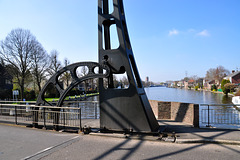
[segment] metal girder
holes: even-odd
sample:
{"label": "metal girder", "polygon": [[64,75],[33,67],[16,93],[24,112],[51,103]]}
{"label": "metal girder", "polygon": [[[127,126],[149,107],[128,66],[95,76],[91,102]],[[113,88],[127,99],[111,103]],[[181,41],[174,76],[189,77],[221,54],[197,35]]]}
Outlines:
{"label": "metal girder", "polygon": [[[89,79],[96,78],[105,78],[109,76],[110,70],[108,66],[104,64],[100,64],[95,62],[78,62],[80,63],[75,63],[65,67],[54,74],[47,82],[44,86],[40,93],[39,93],[36,104],[37,106],[46,105],[52,105],[45,100],[44,95],[50,85],[52,85],[56,88],[60,95],[59,97],[55,97],[59,99],[56,106],[62,106],[62,104],[67,94],[70,91],[76,86],[82,82]],[[69,72],[72,78],[71,77],[71,82],[68,87],[64,89],[62,85],[60,85],[59,78],[64,72]],[[88,72],[85,76],[79,77],[77,72],[77,68],[79,67],[86,67],[88,68]],[[97,66],[99,69],[100,70],[105,70],[105,73],[95,73],[94,70]]]}
{"label": "metal girder", "polygon": [[[157,132],[159,128],[158,123],[154,115],[150,105],[141,81],[135,61],[127,29],[125,15],[122,0],[113,0],[113,4],[109,4],[108,0],[98,0],[98,27],[99,63],[105,63],[109,66],[110,70],[110,74],[108,78],[108,86],[109,87],[105,88],[102,79],[99,80],[100,104],[100,126],[102,131],[107,130],[133,131],[134,132]],[[116,74],[116,75],[126,73],[129,84],[129,87],[126,89],[118,89],[114,88],[113,79],[113,75]],[[117,33],[119,42],[119,47],[115,49],[111,49],[111,34],[110,28],[112,25],[116,26]],[[113,5],[113,12],[109,14],[109,5]]]}
{"label": "metal girder", "polygon": [[[80,63],[75,63],[65,67],[54,74],[47,82],[39,94],[37,99],[36,106],[45,106],[47,105],[52,106],[52,104],[46,101],[44,96],[49,86],[50,87],[55,87],[59,94],[59,97],[55,97],[55,98],[59,98],[56,105],[53,106],[58,106],[54,109],[51,110],[56,111],[60,111],[60,109],[56,108],[62,106],[64,100],[68,93],[76,86],[82,82],[89,79],[96,78],[105,78],[109,76],[110,72],[110,70],[108,66],[104,64],[100,64],[95,62],[78,62]],[[63,73],[68,72],[71,76],[71,81],[70,85],[65,88],[60,84],[59,79]],[[88,69],[88,73],[84,76],[81,77],[77,75],[77,68],[79,67],[87,67]],[[36,127],[38,126],[38,112],[36,111],[37,112],[33,112],[33,126]],[[57,131],[59,127],[59,114],[54,115],[54,127]],[[105,70],[104,74],[103,72],[95,73],[95,69],[97,66],[99,71]],[[34,108],[37,110],[40,108]]]}
{"label": "metal girder", "polygon": [[[134,57],[127,29],[125,15],[122,0],[113,0],[113,12],[109,14],[109,4],[108,0],[98,0],[98,31],[99,63],[91,62],[83,62],[72,64],[60,70],[51,77],[40,92],[36,104],[37,106],[46,105],[52,105],[45,100],[44,95],[49,86],[53,85],[59,93],[59,99],[56,106],[61,106],[67,94],[72,89],[77,85],[85,80],[92,78],[99,78],[99,85],[100,117],[100,127],[101,131],[105,131],[112,130],[128,132],[157,132],[159,128],[158,123],[154,115],[143,87]],[[118,89],[114,88],[113,78],[115,73],[116,75],[126,73],[129,84],[129,87],[125,89]],[[112,49],[111,44],[111,40],[110,27],[113,25],[117,26],[116,27],[119,43],[119,47],[115,49]],[[70,72],[72,80],[69,86],[64,89],[59,82],[59,77],[65,72]],[[78,77],[76,71],[79,66],[87,66],[89,71],[88,74],[82,77]],[[37,125],[38,115],[34,115],[34,123]],[[107,87],[104,86],[103,78],[107,78]],[[99,66],[99,73],[95,73],[93,69]],[[58,125],[59,116],[54,121],[54,123]],[[104,69],[106,73],[102,73]]]}

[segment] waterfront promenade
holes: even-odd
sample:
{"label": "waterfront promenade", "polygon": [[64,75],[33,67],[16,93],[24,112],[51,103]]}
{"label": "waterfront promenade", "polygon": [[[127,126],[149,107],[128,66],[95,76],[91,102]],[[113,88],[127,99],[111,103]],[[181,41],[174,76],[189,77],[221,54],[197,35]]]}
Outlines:
{"label": "waterfront promenade", "polygon": [[[150,136],[135,136],[119,134],[110,134],[92,133],[88,135],[78,134],[36,129],[0,123],[0,159],[8,160],[21,159],[41,159],[45,160],[56,159],[60,160],[67,159],[75,160],[84,159],[153,159],[233,159],[239,159],[240,151],[240,135],[239,130],[226,130],[204,129],[192,128],[191,126],[172,121],[159,121],[164,134],[162,138]],[[98,120],[94,120],[88,123],[92,125],[98,125],[99,124]],[[175,132],[177,139],[173,144],[174,139],[171,132]]]}

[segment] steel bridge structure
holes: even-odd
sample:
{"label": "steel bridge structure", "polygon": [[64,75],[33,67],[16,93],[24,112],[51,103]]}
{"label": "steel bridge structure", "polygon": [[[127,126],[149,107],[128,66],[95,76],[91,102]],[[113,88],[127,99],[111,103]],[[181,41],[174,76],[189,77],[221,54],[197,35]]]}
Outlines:
{"label": "steel bridge structure", "polygon": [[[56,112],[60,106],[61,107],[66,96],[74,87],[86,80],[94,78],[99,78],[99,92],[100,114],[100,129],[102,132],[111,131],[136,132],[158,132],[159,126],[150,105],[143,86],[141,80],[137,67],[134,56],[127,28],[125,14],[123,4],[123,0],[113,0],[113,4],[111,5],[108,0],[98,0],[98,46],[99,54],[98,52],[99,59],[98,63],[94,62],[81,62],[69,65],[60,70],[51,77],[45,85],[39,95],[35,106],[39,106],[53,105],[46,101],[44,96],[48,87],[54,87],[59,93],[59,100],[54,109]],[[120,75],[123,74],[127,75],[129,84],[128,88],[118,89],[114,87],[113,79],[114,75]],[[71,84],[66,88],[60,85],[59,77],[66,72],[70,73],[72,80]],[[119,44],[118,48],[112,48],[111,40],[112,36],[110,30],[112,26],[116,27]],[[77,74],[77,67],[87,67],[89,72],[84,76],[80,78]],[[110,5],[114,8],[112,13],[109,13]],[[38,118],[36,114],[35,119],[35,127],[38,123],[37,122]],[[107,79],[107,88],[104,84],[104,78]],[[56,116],[55,122],[57,125],[59,117]],[[95,72],[97,67],[100,72]]]}

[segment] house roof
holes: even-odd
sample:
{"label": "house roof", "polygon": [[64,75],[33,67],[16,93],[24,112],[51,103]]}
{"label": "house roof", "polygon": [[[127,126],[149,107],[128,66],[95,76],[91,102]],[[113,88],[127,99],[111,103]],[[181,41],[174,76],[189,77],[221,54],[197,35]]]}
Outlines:
{"label": "house roof", "polygon": [[205,83],[211,84],[215,84],[219,83],[218,80],[210,80],[205,82]]}
{"label": "house roof", "polygon": [[240,71],[235,71],[237,72],[232,73],[229,75],[223,78],[227,78],[225,79],[232,77],[236,76],[236,75],[240,74]]}
{"label": "house roof", "polygon": [[194,83],[195,81],[192,79],[191,78],[188,82],[190,83]]}

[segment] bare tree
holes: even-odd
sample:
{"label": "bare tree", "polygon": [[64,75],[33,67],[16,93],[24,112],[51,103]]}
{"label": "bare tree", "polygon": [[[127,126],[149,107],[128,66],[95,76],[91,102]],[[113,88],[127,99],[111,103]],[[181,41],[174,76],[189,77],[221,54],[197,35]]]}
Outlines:
{"label": "bare tree", "polygon": [[58,60],[58,54],[59,54],[57,50],[52,50],[50,53],[50,63],[49,67],[47,71],[49,75],[50,76],[54,75],[56,72],[62,68],[61,62]]}
{"label": "bare tree", "polygon": [[222,66],[218,66],[216,69],[216,79],[220,82],[221,82],[223,78],[227,76],[229,73],[230,75],[230,71],[226,69]]}
{"label": "bare tree", "polygon": [[195,82],[200,78],[196,75],[194,75],[189,78],[195,81]]}
{"label": "bare tree", "polygon": [[31,55],[33,54],[36,40],[35,36],[32,35],[29,30],[23,30],[25,29],[15,29],[10,32],[7,36],[3,42],[2,40],[0,46],[1,44],[0,54],[2,58],[6,63],[11,65],[11,71],[9,72],[12,76],[16,78],[17,82],[17,83],[20,87],[21,97],[22,100],[24,96],[24,87],[26,78],[28,77],[30,73],[30,69],[32,60],[31,59]]}
{"label": "bare tree", "polygon": [[40,93],[41,89],[41,84],[43,80],[45,80],[47,75],[46,74],[48,68],[49,58],[48,54],[47,53],[39,42],[35,42],[35,48],[33,53],[31,57],[32,57],[31,69],[33,77],[34,80],[38,87],[38,90]]}
{"label": "bare tree", "polygon": [[129,86],[129,82],[126,76],[123,76],[121,80],[121,82],[123,86],[124,87]]}
{"label": "bare tree", "polygon": [[206,75],[206,79],[209,80],[218,80],[219,83],[221,83],[221,80],[230,73],[230,71],[226,69],[222,66],[218,66],[217,68],[211,68],[207,71]]}
{"label": "bare tree", "polygon": [[[67,87],[68,87],[71,80],[71,76],[70,72],[64,72],[61,78],[61,79],[65,84]],[[70,62],[66,57],[64,60],[64,67],[68,66],[70,63]]]}
{"label": "bare tree", "polygon": [[209,80],[213,80],[215,77],[215,69],[214,68],[210,68],[207,72],[206,75],[206,79]]}
{"label": "bare tree", "polygon": [[68,66],[70,63],[70,62],[66,57],[64,60],[64,67]]}
{"label": "bare tree", "polygon": [[0,57],[0,65],[5,66],[4,60]]}
{"label": "bare tree", "polygon": [[[81,72],[79,76],[80,77],[86,76],[88,73],[88,67],[86,66],[82,66],[81,68]],[[88,80],[84,80],[86,81],[83,81],[84,85],[84,90],[87,91],[89,81]]]}
{"label": "bare tree", "polygon": [[114,88],[118,88],[119,86],[120,85],[116,75],[113,75],[113,86]]}

